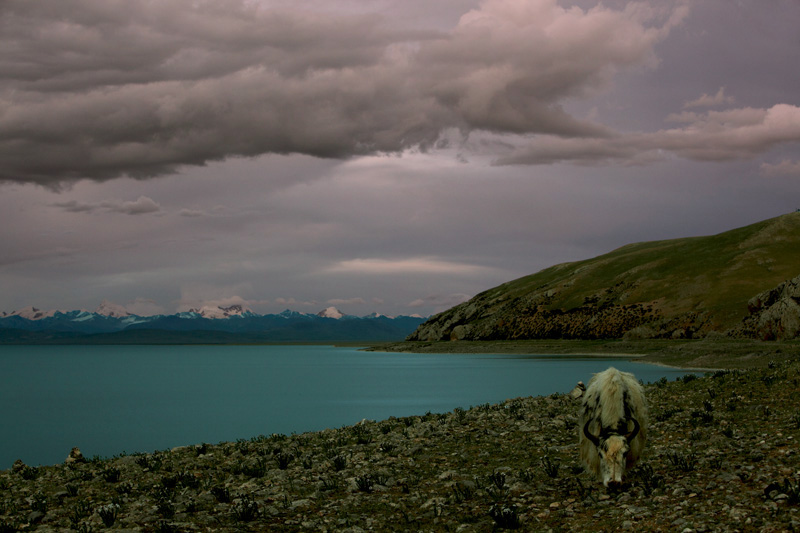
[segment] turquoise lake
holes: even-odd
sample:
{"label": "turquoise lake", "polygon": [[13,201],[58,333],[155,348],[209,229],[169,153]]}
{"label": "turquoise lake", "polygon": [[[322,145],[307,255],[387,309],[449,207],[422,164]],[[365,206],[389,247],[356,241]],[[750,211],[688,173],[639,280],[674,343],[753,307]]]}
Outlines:
{"label": "turquoise lake", "polygon": [[475,354],[404,354],[369,352],[329,346],[4,346],[0,347],[0,405],[2,409],[2,433],[0,437],[0,469],[8,469],[17,458],[30,465],[62,463],[73,446],[78,446],[86,457],[145,452],[191,444],[214,443],[275,433],[292,434],[354,424],[362,419],[381,420],[386,418],[444,412],[517,397],[569,392],[578,380],[588,382],[592,374],[611,366],[635,373],[645,384],[666,377],[672,381],[688,372],[621,359]]}

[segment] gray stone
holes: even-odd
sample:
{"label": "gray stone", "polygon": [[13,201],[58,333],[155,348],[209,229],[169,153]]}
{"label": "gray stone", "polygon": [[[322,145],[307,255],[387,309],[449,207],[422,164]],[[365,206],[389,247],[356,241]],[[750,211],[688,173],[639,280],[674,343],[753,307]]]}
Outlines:
{"label": "gray stone", "polygon": [[82,453],[78,447],[73,447],[65,461],[66,464],[75,463],[83,463],[87,461],[82,454]]}

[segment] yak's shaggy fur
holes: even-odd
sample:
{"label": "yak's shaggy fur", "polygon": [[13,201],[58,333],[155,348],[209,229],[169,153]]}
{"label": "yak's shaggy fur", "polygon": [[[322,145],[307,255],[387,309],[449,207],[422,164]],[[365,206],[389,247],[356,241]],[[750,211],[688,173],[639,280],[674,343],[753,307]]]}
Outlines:
{"label": "yak's shaggy fur", "polygon": [[589,470],[602,479],[605,485],[620,483],[625,470],[633,466],[640,457],[647,439],[647,406],[643,389],[633,374],[619,371],[612,367],[594,375],[584,393],[579,419],[579,445],[581,459]]}

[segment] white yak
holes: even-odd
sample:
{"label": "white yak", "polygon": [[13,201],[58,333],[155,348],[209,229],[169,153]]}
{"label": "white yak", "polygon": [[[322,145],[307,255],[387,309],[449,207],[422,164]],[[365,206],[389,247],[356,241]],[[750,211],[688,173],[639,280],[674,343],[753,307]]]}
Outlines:
{"label": "white yak", "polygon": [[612,367],[594,375],[584,393],[579,418],[579,445],[581,458],[589,470],[601,479],[606,487],[621,484],[625,470],[632,467],[640,457],[646,442],[647,424],[647,407],[643,388],[633,374],[620,371]]}

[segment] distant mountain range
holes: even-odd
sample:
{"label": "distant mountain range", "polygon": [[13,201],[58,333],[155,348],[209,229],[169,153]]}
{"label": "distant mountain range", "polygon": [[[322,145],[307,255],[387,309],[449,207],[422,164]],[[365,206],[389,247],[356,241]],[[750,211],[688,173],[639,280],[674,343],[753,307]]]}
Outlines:
{"label": "distant mountain range", "polygon": [[629,244],[598,257],[554,266],[483,292],[466,302],[432,317],[409,336],[409,340],[423,341],[444,340],[669,338],[702,338],[710,335],[762,339],[792,339],[800,337],[800,210],[716,235]]}
{"label": "distant mountain range", "polygon": [[219,307],[205,307],[170,315],[140,316],[128,313],[123,307],[105,302],[93,312],[83,310],[63,311],[54,310],[46,311],[31,307],[8,313],[0,312],[0,344],[78,343],[107,344],[161,344],[226,343],[355,341],[376,342],[402,340],[426,319],[418,316],[405,316],[389,317],[375,313],[362,317],[344,314],[333,306],[314,314],[309,314],[286,310],[278,314],[261,315],[241,306]]}

